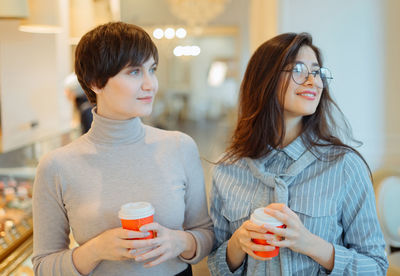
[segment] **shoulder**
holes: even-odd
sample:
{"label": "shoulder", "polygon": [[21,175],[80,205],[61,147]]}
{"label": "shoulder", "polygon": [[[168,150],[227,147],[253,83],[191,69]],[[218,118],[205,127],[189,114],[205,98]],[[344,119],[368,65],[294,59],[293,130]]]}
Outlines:
{"label": "shoulder", "polygon": [[249,180],[251,177],[251,173],[244,157],[240,159],[232,162],[233,161],[228,160],[224,162],[217,164],[213,169],[212,175],[213,175],[214,184],[217,186],[233,185],[237,182],[239,185],[244,179]]}
{"label": "shoulder", "polygon": [[[221,174],[226,173],[230,171],[241,172],[249,170],[248,165],[248,161],[247,163],[246,158],[241,158],[239,159],[234,161],[231,159],[224,161],[215,166],[214,171],[215,174]],[[219,159],[220,161],[224,156],[225,155],[221,155]]]}
{"label": "shoulder", "polygon": [[61,162],[65,159],[64,156],[64,151],[61,147],[48,153],[43,156],[39,161],[36,171],[35,182],[34,186],[37,190],[40,187],[53,187],[52,182],[59,177],[62,166]]}
{"label": "shoulder", "polygon": [[352,150],[348,150],[344,153],[343,157],[343,161],[345,164],[347,166],[361,168],[366,168],[366,165],[364,161],[361,157],[361,156],[356,153],[356,152]]}
{"label": "shoulder", "polygon": [[327,154],[328,158],[338,156],[338,157],[334,159],[334,162],[338,163],[346,172],[351,171],[364,171],[368,172],[368,167],[361,155],[359,154],[354,150],[350,148],[347,148],[335,146],[330,146],[328,150],[326,152],[326,156]]}
{"label": "shoulder", "polygon": [[212,185],[212,189],[214,196],[223,202],[221,209],[230,220],[234,221],[248,216],[251,206],[248,202],[252,202],[260,182],[252,173],[248,165],[246,157],[236,161],[221,163],[214,167]]}
{"label": "shoulder", "polygon": [[345,173],[349,176],[364,178],[370,178],[369,174],[369,170],[368,166],[362,158],[356,152],[349,150],[343,156],[343,166]]}
{"label": "shoulder", "polygon": [[351,149],[336,149],[332,149],[332,151],[337,153],[341,150],[342,151],[340,157],[335,161],[339,170],[343,175],[344,179],[344,183],[347,188],[356,189],[367,190],[372,189],[372,184],[369,167],[358,153]]}
{"label": "shoulder", "polygon": [[55,170],[57,167],[62,166],[62,163],[67,162],[71,157],[82,154],[84,153],[85,143],[85,139],[83,135],[68,144],[49,152],[40,158],[38,166],[38,170],[43,169],[51,169]]}
{"label": "shoulder", "polygon": [[144,124],[146,135],[146,143],[162,143],[169,144],[172,146],[178,146],[185,149],[193,149],[193,148],[197,150],[197,146],[193,138],[186,134],[179,131],[175,131],[165,130],[150,126]]}
{"label": "shoulder", "polygon": [[314,147],[313,153],[318,160],[325,161],[336,163],[340,164],[344,166],[355,166],[358,168],[368,168],[365,162],[363,159],[354,149],[340,146],[330,145],[325,146],[320,146]]}

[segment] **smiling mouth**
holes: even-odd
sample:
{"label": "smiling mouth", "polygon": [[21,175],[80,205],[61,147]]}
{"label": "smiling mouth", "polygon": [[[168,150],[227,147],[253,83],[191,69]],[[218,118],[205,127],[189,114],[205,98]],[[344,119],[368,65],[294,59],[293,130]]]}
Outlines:
{"label": "smiling mouth", "polygon": [[302,92],[296,93],[296,95],[308,97],[316,97],[317,93],[312,91],[304,91]]}
{"label": "smiling mouth", "polygon": [[310,97],[315,97],[316,95],[312,93],[298,93],[297,95],[305,96]]}

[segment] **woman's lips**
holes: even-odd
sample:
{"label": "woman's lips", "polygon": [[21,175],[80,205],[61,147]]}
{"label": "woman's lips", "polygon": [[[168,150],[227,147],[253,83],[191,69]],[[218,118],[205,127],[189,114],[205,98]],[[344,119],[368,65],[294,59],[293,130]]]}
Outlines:
{"label": "woman's lips", "polygon": [[303,91],[295,94],[299,96],[300,96],[308,100],[315,100],[317,95],[317,93],[313,91]]}
{"label": "woman's lips", "polygon": [[153,101],[153,97],[151,96],[146,96],[148,97],[144,97],[136,98],[139,100],[146,103],[151,103]]}

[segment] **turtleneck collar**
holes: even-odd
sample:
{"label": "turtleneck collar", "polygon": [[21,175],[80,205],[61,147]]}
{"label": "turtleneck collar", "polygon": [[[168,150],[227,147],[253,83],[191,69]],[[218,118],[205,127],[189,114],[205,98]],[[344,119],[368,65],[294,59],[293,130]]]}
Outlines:
{"label": "turtleneck collar", "polygon": [[138,141],[144,137],[145,131],[142,124],[140,119],[138,117],[126,120],[115,120],[106,118],[101,116],[97,114],[97,110],[96,107],[92,109],[93,121],[90,130],[86,133],[89,139],[96,143],[117,145],[130,144],[134,143]]}

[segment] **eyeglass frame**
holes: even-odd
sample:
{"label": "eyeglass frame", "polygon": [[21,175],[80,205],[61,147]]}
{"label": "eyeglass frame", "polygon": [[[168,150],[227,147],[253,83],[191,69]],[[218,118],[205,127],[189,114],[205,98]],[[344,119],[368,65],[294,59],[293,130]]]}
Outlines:
{"label": "eyeglass frame", "polygon": [[[309,78],[310,74],[314,76],[313,77],[315,80],[318,71],[319,73],[319,75],[322,82],[322,87],[319,88],[325,88],[325,82],[328,86],[330,82],[333,79],[331,71],[327,68],[325,67],[319,67],[319,69],[311,72],[306,64],[300,61],[297,61],[291,70],[282,70],[282,72],[287,72],[292,73],[291,75],[292,79],[296,84],[301,85],[305,83]],[[295,67],[295,66],[299,64],[304,65],[307,70],[308,73],[306,77],[302,83],[298,83],[295,79],[293,75],[293,70]],[[327,70],[330,74],[331,76],[327,78],[328,77],[324,77],[324,79],[321,75],[321,69],[323,69]]]}

